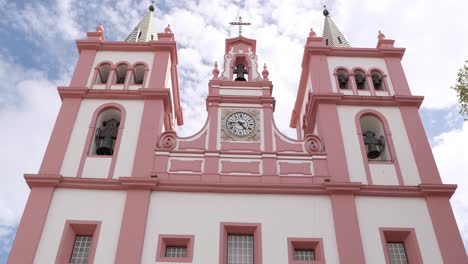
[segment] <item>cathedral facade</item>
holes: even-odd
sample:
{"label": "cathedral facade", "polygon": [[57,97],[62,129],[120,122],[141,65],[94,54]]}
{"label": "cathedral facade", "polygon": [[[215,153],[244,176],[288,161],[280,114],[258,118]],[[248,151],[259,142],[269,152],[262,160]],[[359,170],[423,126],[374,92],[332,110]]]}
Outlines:
{"label": "cathedral facade", "polygon": [[200,131],[190,137],[180,137],[175,130],[184,123],[177,69],[178,59],[174,35],[168,26],[162,34],[154,31],[154,4],[125,41],[106,41],[102,25],[87,34],[87,39],[77,41],[79,57],[70,85],[57,88],[63,102],[38,174],[24,176],[31,191],[8,261],[12,264],[37,263],[103,263],[285,264],[379,264],[468,263],[466,253],[449,201],[457,186],[442,183],[418,111],[424,97],[412,95],[401,64],[405,49],[394,46],[394,41],[379,33],[376,48],[352,48],[326,11],[323,36],[319,37],[312,31],[306,36],[302,64],[296,102],[292,109],[290,125],[297,133],[296,140],[285,136],[274,123],[275,99],[267,67],[257,63],[256,40],[240,36],[226,39],[224,61],[214,65],[206,99],[207,121]]}

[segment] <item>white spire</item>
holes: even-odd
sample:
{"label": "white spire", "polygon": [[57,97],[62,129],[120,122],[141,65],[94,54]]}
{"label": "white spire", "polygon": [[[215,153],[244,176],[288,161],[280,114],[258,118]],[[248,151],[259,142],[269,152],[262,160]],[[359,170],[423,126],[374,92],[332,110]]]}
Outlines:
{"label": "white spire", "polygon": [[156,40],[157,36],[157,33],[155,29],[154,22],[153,14],[155,10],[154,0],[149,8],[149,9],[145,15],[135,28],[132,31],[128,36],[125,41],[134,42],[145,42],[153,40]]}
{"label": "white spire", "polygon": [[332,47],[351,47],[349,43],[341,32],[333,21],[329,15],[329,11],[326,9],[324,9],[323,13],[325,17],[324,27],[323,32],[323,37],[325,44],[326,45]]}

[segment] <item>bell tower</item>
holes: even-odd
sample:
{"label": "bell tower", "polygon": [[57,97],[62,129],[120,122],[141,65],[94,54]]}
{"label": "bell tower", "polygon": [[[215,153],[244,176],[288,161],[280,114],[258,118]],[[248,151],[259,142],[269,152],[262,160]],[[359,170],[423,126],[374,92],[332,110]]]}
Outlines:
{"label": "bell tower", "polygon": [[[338,215],[341,211],[340,207],[348,207],[347,212],[341,216],[347,218],[347,226],[352,222],[361,229],[359,233],[348,233],[346,238],[337,234],[338,246],[344,249],[363,245],[349,256],[342,259],[341,263],[348,263],[345,259],[355,258],[354,263],[382,263],[375,255],[371,256],[367,252],[373,243],[380,243],[377,236],[372,237],[371,226],[382,229],[398,227],[413,228],[418,232],[429,232],[435,234],[440,250],[437,254],[438,263],[454,263],[466,259],[463,246],[449,202],[454,186],[442,184],[418,111],[424,97],[411,94],[401,62],[406,49],[393,46],[395,41],[388,38],[379,30],[376,48],[356,48],[351,46],[332,19],[328,10],[323,10],[324,20],[323,37],[319,37],[312,29],[307,39],[302,62],[302,70],[296,102],[292,113],[290,126],[296,129],[299,140],[309,133],[315,133],[322,137],[328,154],[328,165],[332,182],[363,184],[363,188],[378,186],[383,190],[387,189],[386,198],[373,198],[353,195],[353,191],[342,191],[339,200],[335,198],[334,209]],[[418,220],[408,215],[404,208],[411,203],[420,203],[417,210],[423,210],[427,218]],[[420,189],[421,199],[410,199],[400,191],[400,187]],[[381,210],[392,210],[392,221],[385,220],[381,216],[387,214]],[[431,227],[426,231],[418,230],[423,223]],[[340,221],[335,221],[335,228],[340,229]],[[407,252],[407,258],[414,258]],[[386,256],[388,262],[393,257]],[[421,260],[412,260],[419,264]],[[405,246],[411,247],[408,241]]]}

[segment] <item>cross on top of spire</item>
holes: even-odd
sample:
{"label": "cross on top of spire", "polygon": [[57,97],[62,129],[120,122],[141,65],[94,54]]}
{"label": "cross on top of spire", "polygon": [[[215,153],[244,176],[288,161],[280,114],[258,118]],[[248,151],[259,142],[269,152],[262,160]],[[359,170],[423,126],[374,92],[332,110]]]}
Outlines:
{"label": "cross on top of spire", "polygon": [[238,25],[239,27],[239,36],[243,35],[242,34],[242,26],[245,25],[251,25],[251,23],[247,22],[242,22],[242,20],[241,16],[239,16],[239,20],[236,22],[231,22],[228,24],[233,25]]}

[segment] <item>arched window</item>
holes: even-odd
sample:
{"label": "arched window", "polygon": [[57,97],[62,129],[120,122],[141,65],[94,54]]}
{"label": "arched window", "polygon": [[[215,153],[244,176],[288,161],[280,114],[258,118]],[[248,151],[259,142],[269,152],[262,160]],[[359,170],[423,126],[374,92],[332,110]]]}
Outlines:
{"label": "arched window", "polygon": [[106,84],[110,73],[111,65],[108,63],[103,63],[105,64],[101,64],[97,69],[97,74],[95,82],[95,84]]}
{"label": "arched window", "polygon": [[127,73],[128,65],[124,64],[119,64],[116,68],[116,74],[115,83],[118,84],[124,84],[125,82]]}
{"label": "arched window", "polygon": [[97,119],[94,134],[93,141],[91,145],[89,154],[94,155],[113,155],[116,141],[118,135],[121,118],[121,112],[117,109],[112,108],[104,110],[100,113]]}
{"label": "arched window", "polygon": [[342,89],[349,89],[349,75],[347,71],[343,69],[339,69],[338,71],[337,69],[336,76],[339,88]]}
{"label": "arched window", "polygon": [[354,77],[356,85],[356,88],[359,90],[367,89],[366,74],[361,70],[355,70],[354,73]]}
{"label": "arched window", "polygon": [[132,84],[136,84],[139,85],[143,84],[144,79],[145,75],[146,69],[145,65],[139,64],[135,66],[133,70],[133,77]]}
{"label": "arched window", "polygon": [[385,86],[384,77],[381,72],[377,71],[378,70],[374,70],[372,71],[371,72],[371,77],[373,85],[374,90],[382,90],[382,91],[386,90]]}
{"label": "arched window", "polygon": [[383,161],[387,161],[391,160],[389,149],[387,146],[387,134],[381,120],[373,115],[368,115],[364,114],[360,119],[360,123],[362,134],[362,138],[366,151],[366,155],[369,160]]}

